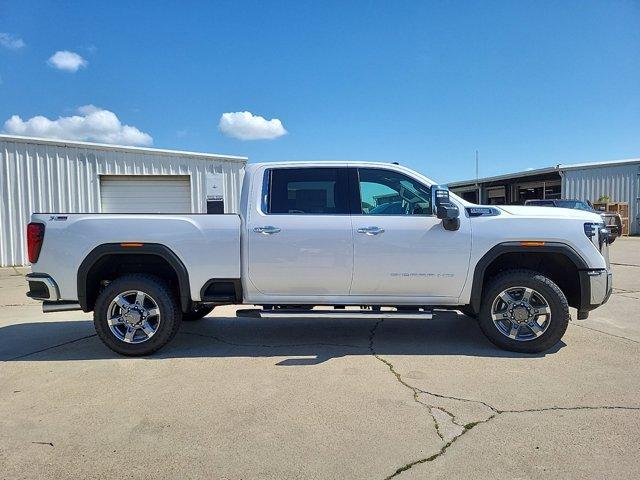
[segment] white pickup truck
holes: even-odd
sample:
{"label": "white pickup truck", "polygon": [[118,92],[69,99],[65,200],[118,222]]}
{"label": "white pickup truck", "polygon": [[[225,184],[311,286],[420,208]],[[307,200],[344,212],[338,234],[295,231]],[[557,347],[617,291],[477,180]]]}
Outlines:
{"label": "white pickup truck", "polygon": [[608,299],[613,284],[608,261],[608,232],[597,214],[571,209],[515,206],[480,206],[468,203],[422,175],[398,165],[360,162],[263,163],[248,166],[243,181],[240,213],[220,215],[37,213],[28,226],[28,249],[33,273],[28,274],[29,297],[42,300],[44,312],[80,309],[93,314],[97,334],[110,349],[125,355],[147,355],[159,349],[175,335],[182,321],[202,318],[218,304],[248,304],[262,307],[238,311],[238,315],[315,317],[431,318],[435,309],[456,309],[476,318],[483,332],[498,347],[520,352],[541,352],[555,345],[562,337],[570,320],[569,306],[576,308],[579,320]]}

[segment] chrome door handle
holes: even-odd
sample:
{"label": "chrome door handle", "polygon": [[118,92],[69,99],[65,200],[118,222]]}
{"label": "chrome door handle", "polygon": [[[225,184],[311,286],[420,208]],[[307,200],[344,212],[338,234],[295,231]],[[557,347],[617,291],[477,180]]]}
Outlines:
{"label": "chrome door handle", "polygon": [[265,226],[261,227],[256,227],[252,230],[256,233],[258,233],[266,235],[271,235],[277,233],[278,233],[282,230],[280,228],[273,226]]}
{"label": "chrome door handle", "polygon": [[359,233],[363,233],[370,236],[374,235],[378,235],[384,233],[385,231],[384,229],[376,226],[369,226],[371,227],[366,227],[358,228],[357,231]]}

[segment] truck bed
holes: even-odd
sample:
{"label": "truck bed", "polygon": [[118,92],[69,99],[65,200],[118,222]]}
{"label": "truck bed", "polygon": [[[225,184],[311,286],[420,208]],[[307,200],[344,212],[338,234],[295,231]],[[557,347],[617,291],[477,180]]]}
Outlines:
{"label": "truck bed", "polygon": [[199,300],[201,287],[211,278],[240,278],[240,217],[234,214],[214,215],[201,214],[189,215],[163,214],[96,214],[40,213],[32,215],[32,222],[45,223],[45,236],[38,262],[32,265],[32,271],[46,273],[54,277],[59,285],[61,300],[77,300],[77,282],[78,268],[85,257],[97,246],[110,243],[147,244],[160,243],[171,249],[182,262],[188,271],[191,296],[193,300]]}

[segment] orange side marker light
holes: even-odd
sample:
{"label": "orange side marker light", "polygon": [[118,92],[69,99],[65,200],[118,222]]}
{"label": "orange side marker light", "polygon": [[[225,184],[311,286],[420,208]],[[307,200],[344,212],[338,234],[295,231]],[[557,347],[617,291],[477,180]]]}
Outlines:
{"label": "orange side marker light", "polygon": [[522,245],[520,246],[527,247],[533,247],[544,246],[546,242],[542,241],[523,241],[519,243]]}

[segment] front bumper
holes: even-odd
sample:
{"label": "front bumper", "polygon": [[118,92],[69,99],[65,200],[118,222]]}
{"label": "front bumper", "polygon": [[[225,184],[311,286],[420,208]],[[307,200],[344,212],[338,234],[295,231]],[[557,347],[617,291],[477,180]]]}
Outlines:
{"label": "front bumper", "polygon": [[26,279],[28,283],[29,289],[26,295],[32,299],[46,301],[56,301],[60,300],[60,296],[58,287],[54,280],[49,275],[38,273],[31,273],[26,275]]}
{"label": "front bumper", "polygon": [[607,302],[612,292],[612,274],[610,270],[606,269],[596,269],[592,270],[584,270],[579,272],[580,276],[581,294],[581,304],[579,310],[585,312],[592,310]]}

